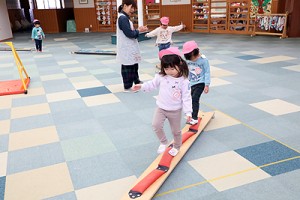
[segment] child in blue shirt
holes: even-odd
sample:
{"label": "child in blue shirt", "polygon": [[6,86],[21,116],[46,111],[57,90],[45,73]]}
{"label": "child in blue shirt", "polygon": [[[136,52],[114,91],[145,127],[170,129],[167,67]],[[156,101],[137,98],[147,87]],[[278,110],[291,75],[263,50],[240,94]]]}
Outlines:
{"label": "child in blue shirt", "polygon": [[45,39],[45,35],[41,27],[40,28],[40,24],[39,20],[35,19],[33,22],[34,26],[32,30],[32,34],[31,37],[33,41],[34,39],[35,43],[37,52],[42,52],[42,41],[44,37]]}
{"label": "child in blue shirt", "polygon": [[189,124],[193,125],[198,123],[199,102],[202,92],[207,93],[209,92],[210,78],[210,66],[208,60],[204,55],[200,53],[197,43],[194,41],[189,41],[185,43],[184,42],[182,53],[183,53],[188,65],[189,69],[189,78],[191,86],[192,104],[193,111],[192,114],[192,119],[191,119]]}

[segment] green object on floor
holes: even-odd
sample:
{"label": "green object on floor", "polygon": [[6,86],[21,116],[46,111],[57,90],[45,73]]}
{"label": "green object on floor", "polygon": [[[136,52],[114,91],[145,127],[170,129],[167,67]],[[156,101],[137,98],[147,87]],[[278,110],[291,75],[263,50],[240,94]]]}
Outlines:
{"label": "green object on floor", "polygon": [[67,32],[76,32],[76,27],[75,20],[67,20]]}

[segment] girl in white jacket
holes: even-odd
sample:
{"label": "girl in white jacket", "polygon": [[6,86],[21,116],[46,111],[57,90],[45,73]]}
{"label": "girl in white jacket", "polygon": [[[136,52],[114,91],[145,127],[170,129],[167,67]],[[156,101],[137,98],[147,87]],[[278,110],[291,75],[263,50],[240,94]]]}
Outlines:
{"label": "girl in white jacket", "polygon": [[176,26],[169,26],[169,18],[167,17],[162,17],[160,20],[161,24],[159,27],[150,32],[145,35],[145,37],[157,37],[156,43],[157,47],[158,45],[159,51],[169,48],[172,42],[172,36],[173,32],[175,32],[179,31],[184,28],[185,28],[185,25],[183,24]]}
{"label": "girl in white jacket", "polygon": [[187,123],[189,123],[191,119],[192,108],[191,89],[188,77],[189,72],[188,67],[185,61],[181,58],[180,53],[177,47],[170,47],[170,48],[160,51],[159,55],[161,59],[161,70],[159,74],[156,74],[154,79],[150,81],[146,82],[142,84],[138,84],[133,87],[133,90],[138,90],[140,89],[146,92],[151,91],[155,89],[159,89],[159,92],[156,103],[158,107],[155,112],[152,125],[155,132],[157,136],[161,143],[157,151],[159,154],[164,152],[167,146],[168,142],[165,134],[163,129],[164,121],[168,118],[174,139],[173,148],[169,152],[172,156],[176,156],[179,151],[180,147],[182,143],[181,130],[181,113],[183,109],[183,111],[187,117]]}

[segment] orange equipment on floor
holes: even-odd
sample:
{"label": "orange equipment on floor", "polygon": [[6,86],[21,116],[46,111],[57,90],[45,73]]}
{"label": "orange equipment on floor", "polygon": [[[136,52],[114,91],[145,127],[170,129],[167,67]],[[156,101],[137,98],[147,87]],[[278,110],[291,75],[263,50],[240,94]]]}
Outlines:
{"label": "orange equipment on floor", "polygon": [[[146,176],[130,190],[128,194],[131,199],[134,199],[140,197],[145,191],[149,187],[158,179],[169,170],[172,161],[174,157],[172,156],[168,153],[172,146],[169,146],[165,151],[157,167]],[[183,133],[182,136],[182,144],[183,144],[191,137],[196,134],[197,134],[200,122],[201,122],[201,118],[198,118],[198,124],[192,125],[187,132]]]}
{"label": "orange equipment on floor", "polygon": [[30,82],[30,78],[27,73],[14,47],[12,42],[4,42],[4,44],[8,45],[11,49],[17,66],[20,77],[20,80],[14,80],[4,81],[0,81],[0,96],[14,94],[19,94],[23,93],[27,94],[27,89]]}

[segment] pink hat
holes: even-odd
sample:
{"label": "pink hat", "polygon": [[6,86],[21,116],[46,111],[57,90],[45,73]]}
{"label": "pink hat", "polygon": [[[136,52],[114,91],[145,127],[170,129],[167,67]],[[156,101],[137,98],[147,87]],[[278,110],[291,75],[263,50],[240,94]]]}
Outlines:
{"label": "pink hat", "polygon": [[163,56],[168,55],[175,55],[173,54],[180,56],[181,56],[181,54],[178,48],[179,47],[170,47],[170,48],[162,50],[159,52],[159,58],[161,59]]}
{"label": "pink hat", "polygon": [[166,25],[168,25],[169,21],[169,17],[162,17],[160,20],[161,24]]}
{"label": "pink hat", "polygon": [[34,23],[40,20],[37,19],[34,19],[33,22]]}
{"label": "pink hat", "polygon": [[183,54],[187,54],[193,51],[193,50],[198,48],[198,46],[196,42],[194,41],[189,41],[185,43],[184,42],[182,52]]}

